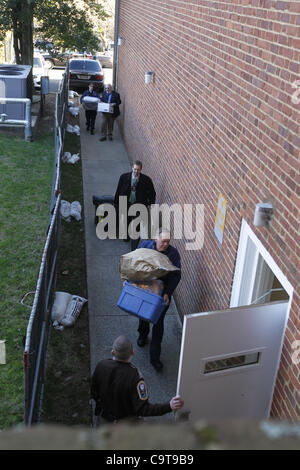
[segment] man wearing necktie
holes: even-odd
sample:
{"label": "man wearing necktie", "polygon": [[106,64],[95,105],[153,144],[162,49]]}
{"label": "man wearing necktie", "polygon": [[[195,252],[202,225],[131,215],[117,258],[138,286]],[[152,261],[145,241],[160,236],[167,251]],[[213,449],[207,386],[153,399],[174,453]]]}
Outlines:
{"label": "man wearing necktie", "polygon": [[[120,177],[115,195],[114,202],[116,208],[119,209],[119,196],[127,196],[127,210],[133,203],[142,204],[147,207],[155,203],[156,194],[153,183],[150,177],[142,173],[142,161],[137,160],[133,163],[132,172],[123,174]],[[134,250],[138,244],[139,240],[131,240],[131,249]],[[128,227],[133,217],[127,217],[127,225]],[[129,237],[124,240],[127,241]]]}
{"label": "man wearing necktie", "polygon": [[120,114],[119,106],[121,103],[120,94],[112,90],[111,84],[107,84],[101,98],[101,102],[108,103],[112,105],[113,109],[113,113],[106,112],[102,112],[101,138],[98,140],[105,141],[107,137],[110,141],[113,139],[113,129],[115,120]]}
{"label": "man wearing necktie", "polygon": [[137,176],[133,173],[132,172],[131,187],[131,191],[129,201],[130,204],[134,204],[136,201],[136,188],[139,181],[139,173]]}

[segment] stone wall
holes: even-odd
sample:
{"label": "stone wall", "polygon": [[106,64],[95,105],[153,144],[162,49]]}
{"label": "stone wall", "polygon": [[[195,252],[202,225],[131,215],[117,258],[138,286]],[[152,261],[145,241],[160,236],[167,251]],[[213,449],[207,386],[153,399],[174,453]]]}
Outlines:
{"label": "stone wall", "polygon": [[49,426],[41,425],[30,428],[16,428],[0,433],[0,450],[94,450],[111,451],[107,456],[118,455],[117,450],[156,450],[177,451],[178,455],[182,451],[209,450],[270,450],[291,449],[295,450],[300,448],[300,425],[283,422],[268,421],[257,423],[252,423],[240,421],[233,421],[210,425],[204,422],[199,422],[192,426],[184,423],[176,424],[146,424],[132,425],[128,424],[106,425],[97,430],[84,427]]}

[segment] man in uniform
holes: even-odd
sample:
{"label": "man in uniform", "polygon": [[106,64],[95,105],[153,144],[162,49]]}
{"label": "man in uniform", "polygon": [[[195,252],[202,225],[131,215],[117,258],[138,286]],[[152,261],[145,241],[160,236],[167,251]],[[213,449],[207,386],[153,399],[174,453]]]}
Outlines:
{"label": "man in uniform", "polygon": [[126,336],[120,336],[113,342],[112,359],[106,359],[99,362],[96,367],[92,377],[91,390],[91,394],[96,403],[95,414],[98,418],[98,424],[101,419],[105,422],[117,422],[123,419],[136,419],[148,416],[160,416],[169,412],[179,410],[184,404],[182,399],[178,396],[172,398],[169,402],[161,404],[149,404],[147,387],[141,373],[131,362],[134,353],[132,344]]}

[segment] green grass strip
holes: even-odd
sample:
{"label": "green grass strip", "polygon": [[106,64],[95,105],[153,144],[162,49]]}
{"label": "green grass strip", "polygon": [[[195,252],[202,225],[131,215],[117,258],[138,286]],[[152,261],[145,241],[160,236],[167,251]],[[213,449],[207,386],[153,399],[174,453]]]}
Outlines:
{"label": "green grass strip", "polygon": [[[90,425],[91,421],[89,401],[90,397],[90,388],[89,384],[90,366],[89,333],[88,304],[85,304],[74,325],[61,331],[51,329],[50,342],[47,363],[46,378],[41,419],[42,423],[52,423],[68,425]],[[79,201],[82,207],[82,218],[79,222],[72,218],[71,222],[61,221],[57,262],[56,291],[62,291],[87,298],[85,247],[84,216],[82,177],[82,162],[81,160],[74,165],[63,163],[61,169],[61,181],[62,199],[72,202]],[[80,138],[73,134],[65,133],[64,150],[72,154],[80,152]]]}
{"label": "green grass strip", "polygon": [[0,340],[6,340],[6,365],[0,365],[0,429],[5,429],[23,422],[24,391],[23,387],[24,377],[22,361],[23,355],[23,349],[22,340],[26,333],[30,313],[30,309],[20,304],[20,300],[25,293],[35,290],[49,221],[49,211],[54,155],[54,142],[53,133],[46,133],[33,142],[26,142],[20,138],[14,137],[0,136],[0,272]]}

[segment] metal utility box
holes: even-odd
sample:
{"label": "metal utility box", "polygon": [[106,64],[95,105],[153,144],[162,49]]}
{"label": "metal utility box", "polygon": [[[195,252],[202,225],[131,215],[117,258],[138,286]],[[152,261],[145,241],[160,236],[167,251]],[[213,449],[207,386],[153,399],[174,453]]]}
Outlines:
{"label": "metal utility box", "polygon": [[[28,65],[0,64],[0,98],[27,98],[32,99],[32,67]],[[0,103],[0,114],[6,114],[8,119],[25,120],[25,104],[21,103],[10,103],[2,104]]]}
{"label": "metal utility box", "polygon": [[50,94],[49,93],[49,77],[47,76],[42,76],[41,79],[41,89],[42,95]]}

